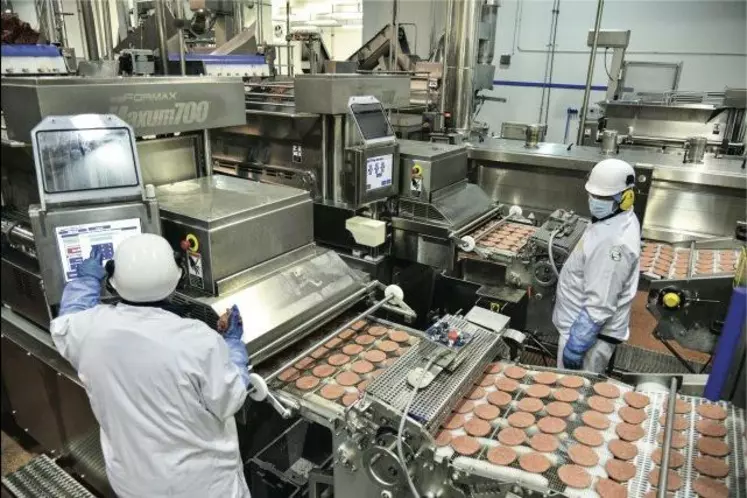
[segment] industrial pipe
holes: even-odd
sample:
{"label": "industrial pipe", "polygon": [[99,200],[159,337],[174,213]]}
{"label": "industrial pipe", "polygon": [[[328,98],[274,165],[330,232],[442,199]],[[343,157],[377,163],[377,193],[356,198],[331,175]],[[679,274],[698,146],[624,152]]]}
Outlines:
{"label": "industrial pipe", "polygon": [[161,57],[162,73],[164,75],[168,75],[168,55],[165,23],[164,8],[164,0],[154,0],[155,16],[160,59]]}
{"label": "industrial pipe", "polygon": [[548,45],[549,51],[546,58],[545,73],[542,92],[542,99],[539,116],[539,123],[547,125],[551,98],[552,81],[554,70],[554,63],[557,32],[559,13],[560,0],[554,0],[552,11],[552,19]]}
{"label": "industrial pipe", "polygon": [[54,5],[55,19],[55,29],[57,32],[58,41],[64,48],[69,46],[66,27],[64,20],[64,8],[61,0],[54,0],[53,7]]}
{"label": "industrial pipe", "polygon": [[586,116],[588,111],[587,107],[589,101],[595,62],[597,53],[599,34],[604,4],[604,0],[598,0],[594,30],[593,42],[587,72],[587,76],[585,90],[579,118],[579,126],[577,136],[577,145],[581,145],[583,141],[586,121]]}
{"label": "industrial pipe", "polygon": [[342,176],[344,157],[344,144],[343,115],[333,115],[333,145],[334,143],[332,172],[333,176],[332,181],[333,188],[332,195],[335,202],[342,202]]}
{"label": "industrial pipe", "polygon": [[8,238],[11,243],[22,245],[30,245],[35,248],[34,235],[32,231],[18,223],[3,219],[0,222],[0,229]]}
{"label": "industrial pipe", "polygon": [[209,129],[203,129],[203,148],[205,164],[205,174],[209,177],[213,175],[212,151],[211,146]]}
{"label": "industrial pipe", "polygon": [[441,113],[451,113],[453,128],[461,132],[469,132],[471,123],[472,104],[474,96],[473,87],[474,68],[477,52],[477,40],[476,31],[481,13],[478,2],[473,0],[449,0],[447,7],[447,31],[445,41],[445,52]]}
{"label": "industrial pipe", "polygon": [[399,46],[399,42],[398,38],[399,36],[398,13],[398,5],[397,0],[393,0],[392,23],[393,31],[393,35],[390,41],[390,51],[389,55],[390,60],[389,67],[390,70],[396,70],[395,64],[397,63],[397,47]]}
{"label": "industrial pipe", "polygon": [[114,60],[113,47],[113,38],[111,22],[111,15],[109,1],[107,0],[102,0],[102,13],[104,33],[104,38],[105,58],[108,60]]}
{"label": "industrial pipe", "polygon": [[96,28],[96,21],[93,9],[93,4],[91,1],[83,0],[78,0],[77,3],[79,14],[80,12],[81,27],[83,31],[87,54],[89,60],[94,61],[99,60],[100,56],[99,53]]}
{"label": "industrial pipe", "polygon": [[286,0],[286,30],[287,58],[288,76],[293,77],[293,65],[291,48],[290,39],[290,2]]}
{"label": "industrial pipe", "polygon": [[495,41],[497,29],[497,16],[499,5],[497,0],[488,0],[482,5],[481,18],[481,22],[485,27],[487,38],[480,40],[478,48],[477,61],[478,64],[492,64],[494,57]]}
{"label": "industrial pipe", "polygon": [[326,115],[321,115],[321,136],[322,134],[321,141],[322,145],[321,150],[322,157],[321,158],[322,163],[321,184],[322,182],[321,195],[323,200],[327,201],[329,196],[328,173],[329,157],[328,139],[329,117]]}
{"label": "industrial pipe", "polygon": [[[180,65],[180,72],[182,76],[186,76],[186,54],[185,56],[186,48],[184,32],[183,27],[179,27],[178,32],[179,61]],[[184,20],[186,16],[184,8],[184,5],[182,1],[177,1],[177,10],[176,14],[180,20]]]}

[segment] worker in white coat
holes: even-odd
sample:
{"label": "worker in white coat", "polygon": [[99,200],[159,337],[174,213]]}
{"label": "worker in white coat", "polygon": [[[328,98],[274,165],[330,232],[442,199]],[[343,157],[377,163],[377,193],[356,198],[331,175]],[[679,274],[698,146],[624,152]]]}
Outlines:
{"label": "worker in white coat", "polygon": [[157,235],[143,234],[124,239],[115,251],[110,283],[122,301],[115,305],[100,304],[101,285],[107,274],[97,249],[78,267],[78,278],[69,282],[64,289],[59,316],[52,322],[51,331],[57,349],[76,369],[89,397],[94,414],[101,427],[101,441],[109,484],[120,498],[164,497],[203,498],[214,497],[249,498],[249,492],[243,473],[234,414],[241,408],[247,395],[249,358],[241,338],[243,331],[240,314],[235,306],[230,312],[227,331],[222,336],[201,322],[182,318],[169,311],[165,300],[175,291],[181,272],[168,241]]}
{"label": "worker in white coat", "polygon": [[565,263],[560,274],[552,320],[559,333],[558,367],[569,369],[581,369],[598,373],[605,371],[617,345],[628,339],[631,305],[637,290],[639,274],[640,240],[640,225],[633,211],[635,174],[630,164],[618,159],[605,159],[594,166],[585,185],[592,222]]}

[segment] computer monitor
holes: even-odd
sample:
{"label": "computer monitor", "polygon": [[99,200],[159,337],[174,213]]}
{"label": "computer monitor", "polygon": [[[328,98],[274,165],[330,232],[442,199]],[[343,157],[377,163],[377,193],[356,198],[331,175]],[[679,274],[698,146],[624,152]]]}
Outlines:
{"label": "computer monitor", "polygon": [[122,241],[131,236],[142,233],[141,219],[137,218],[124,219],[67,226],[55,226],[56,241],[63,275],[66,283],[77,277],[78,266],[89,257],[93,248],[98,247],[103,254],[104,262],[113,259],[115,250]]}

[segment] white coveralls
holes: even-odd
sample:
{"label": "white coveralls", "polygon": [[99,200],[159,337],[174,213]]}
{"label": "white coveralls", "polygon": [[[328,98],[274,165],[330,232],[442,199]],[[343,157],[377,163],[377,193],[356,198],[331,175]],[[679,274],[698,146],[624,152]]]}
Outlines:
{"label": "white coveralls", "polygon": [[[605,220],[594,223],[588,228],[564,265],[560,274],[552,320],[559,333],[558,367],[563,368],[562,358],[564,349],[574,322],[584,307],[595,324],[603,324],[598,335],[621,341],[627,340],[629,336],[629,321],[632,302],[637,290],[639,275],[640,237],[640,225],[632,210],[628,210]],[[583,370],[604,373],[616,346],[597,338],[596,342],[586,353],[583,363]]]}
{"label": "white coveralls", "polygon": [[75,367],[87,391],[94,414],[101,427],[101,443],[110,485],[120,498],[164,497],[197,498],[249,498],[250,494],[243,474],[234,415],[243,405],[247,393],[238,369],[229,358],[229,351],[222,337],[201,322],[182,318],[160,308],[120,305],[100,305],[55,319],[50,328],[58,351]]}

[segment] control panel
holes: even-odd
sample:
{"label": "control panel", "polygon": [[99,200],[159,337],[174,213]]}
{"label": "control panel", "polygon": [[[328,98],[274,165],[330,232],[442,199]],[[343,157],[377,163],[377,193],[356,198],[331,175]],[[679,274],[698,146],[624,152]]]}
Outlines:
{"label": "control panel", "polygon": [[453,350],[459,350],[471,341],[473,335],[464,328],[457,325],[453,324],[445,317],[438,321],[426,330],[425,333],[431,341]]}
{"label": "control panel", "polygon": [[134,133],[131,127],[117,116],[88,114],[84,115],[46,117],[31,132],[40,202],[29,209],[29,220],[34,234],[40,270],[48,304],[52,306],[59,303],[66,283],[76,278],[80,264],[90,256],[94,248],[99,249],[105,262],[112,259],[120,243],[127,238],[140,233],[160,233],[160,219],[155,198],[146,198],[137,156]]}
{"label": "control panel", "polygon": [[567,211],[559,209],[552,213],[549,217],[536,232],[532,235],[531,240],[538,246],[542,248],[547,248],[549,244],[551,235],[557,231],[553,238],[553,250],[559,258],[566,258],[573,250],[583,235],[590,223],[589,219],[581,217],[572,211]]}

